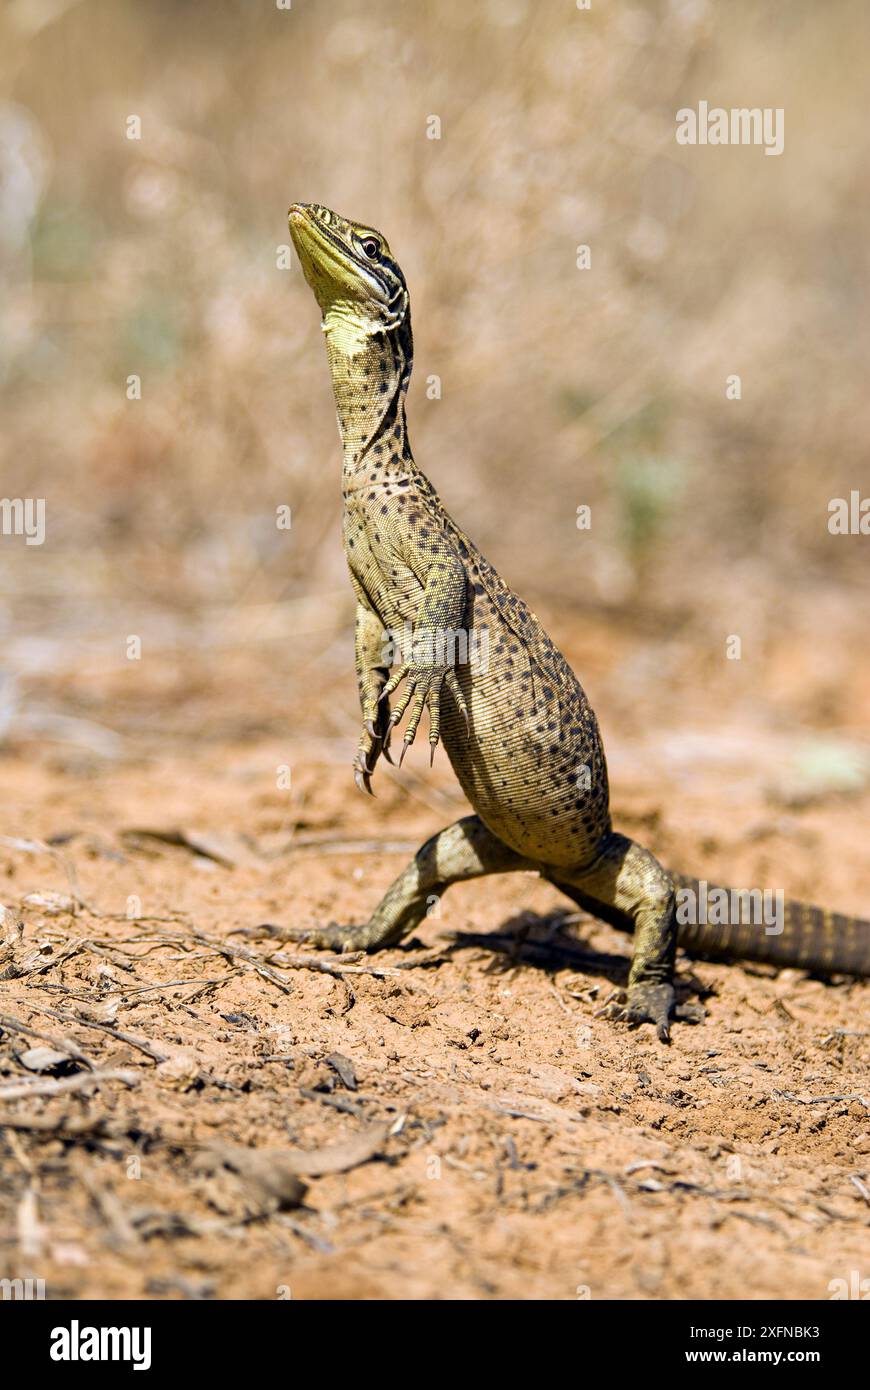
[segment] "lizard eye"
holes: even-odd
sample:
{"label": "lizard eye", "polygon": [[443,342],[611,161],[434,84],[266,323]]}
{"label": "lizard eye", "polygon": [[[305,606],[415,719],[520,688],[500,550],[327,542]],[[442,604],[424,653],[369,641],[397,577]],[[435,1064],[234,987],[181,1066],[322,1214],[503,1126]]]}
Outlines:
{"label": "lizard eye", "polygon": [[361,243],[362,249],[365,255],[370,259],[376,259],[380,249],[378,241],[373,238],[366,238]]}

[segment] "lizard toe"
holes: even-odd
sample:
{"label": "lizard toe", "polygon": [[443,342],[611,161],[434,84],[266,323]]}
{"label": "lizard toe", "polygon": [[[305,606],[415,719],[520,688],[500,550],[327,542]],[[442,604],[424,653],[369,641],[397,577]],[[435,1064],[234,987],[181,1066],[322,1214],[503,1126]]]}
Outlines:
{"label": "lizard toe", "polygon": [[332,923],[322,927],[289,929],[282,933],[284,939],[320,949],[341,953],[365,949],[364,928],[358,925],[347,925]]}
{"label": "lizard toe", "polygon": [[691,1024],[700,1024],[706,1021],[707,1012],[703,1005],[695,1001],[686,1001],[676,1006],[673,1012],[673,1019]]}

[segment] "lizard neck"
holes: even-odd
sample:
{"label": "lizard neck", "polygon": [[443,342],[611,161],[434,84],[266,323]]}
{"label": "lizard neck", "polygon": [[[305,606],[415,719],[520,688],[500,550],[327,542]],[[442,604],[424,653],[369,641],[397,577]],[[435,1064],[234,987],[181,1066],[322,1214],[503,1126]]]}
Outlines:
{"label": "lizard neck", "polygon": [[341,311],[340,305],[328,313],[323,323],[344,456],[343,485],[345,493],[370,483],[406,479],[416,472],[407,435],[405,396],[412,369],[412,339],[409,314],[397,325],[389,328],[361,324],[359,320]]}

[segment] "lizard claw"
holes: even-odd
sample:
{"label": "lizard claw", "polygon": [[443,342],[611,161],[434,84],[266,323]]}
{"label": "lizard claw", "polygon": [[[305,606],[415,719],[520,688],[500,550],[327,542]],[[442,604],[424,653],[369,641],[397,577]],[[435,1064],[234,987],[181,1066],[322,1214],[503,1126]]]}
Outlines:
{"label": "lizard claw", "polygon": [[358,789],[365,792],[374,797],[375,794],[371,786],[370,774],[358,768],[354,772],[355,783]]}
{"label": "lizard claw", "polygon": [[354,761],[353,766],[355,784],[359,790],[374,796],[375,794],[371,786],[371,776],[374,770],[374,765],[370,766],[362,748],[360,748]]}
{"label": "lizard claw", "polygon": [[390,717],[387,722],[383,735],[381,749],[381,753],[389,764],[395,765],[394,760],[390,752],[390,748],[393,732],[395,725]]}
{"label": "lizard claw", "polygon": [[670,1019],[693,1023],[700,1023],[706,1015],[703,1009],[696,1004],[688,1003],[676,1005],[674,988],[670,983],[635,982],[626,991],[616,992],[595,1015],[617,1022],[624,1022],[635,1028],[646,1022],[654,1024],[659,1042],[670,1043]]}
{"label": "lizard claw", "polygon": [[[375,693],[367,693],[363,706],[363,730],[353,764],[354,776],[357,788],[374,796],[370,781],[381,753],[385,753],[385,746],[389,732],[389,707],[378,704]],[[387,756],[388,762],[393,760]]]}
{"label": "lizard claw", "polygon": [[411,670],[411,662],[406,662],[401,665],[387,681],[382,690],[379,696],[379,702],[389,697]]}

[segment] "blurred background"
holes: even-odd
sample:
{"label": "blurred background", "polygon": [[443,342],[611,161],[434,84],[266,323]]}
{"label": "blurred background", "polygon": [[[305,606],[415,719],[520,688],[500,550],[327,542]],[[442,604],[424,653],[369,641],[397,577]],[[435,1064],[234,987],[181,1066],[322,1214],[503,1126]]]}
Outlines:
{"label": "blurred background", "polygon": [[[287,247],[286,208],[292,200],[318,201],[383,230],[408,277],[417,347],[408,411],[416,457],[456,517],[564,644],[616,739],[648,721],[806,728],[848,740],[820,758],[846,788],[864,776],[870,696],[867,537],[829,534],[829,499],[869,493],[868,276],[870,15],[864,2],[644,0],[579,10],[573,0],[291,0],[7,0],[0,15],[0,373],[3,496],[46,498],[46,543],[2,536],[0,731],[7,751],[84,764],[176,738],[212,741],[310,729],[335,733],[349,759],[357,720],[350,656],[353,607],[340,544],[339,444],[316,306]],[[785,108],[785,152],[676,145],[674,112],[699,103]],[[742,661],[726,660],[728,636],[742,637]],[[742,399],[726,399],[729,375],[740,375]],[[142,661],[128,660],[129,636],[142,638]],[[276,528],[279,506],[292,508],[292,529]],[[591,247],[591,268],[577,269],[579,245]],[[577,529],[579,506],[591,507],[591,529]]]}

